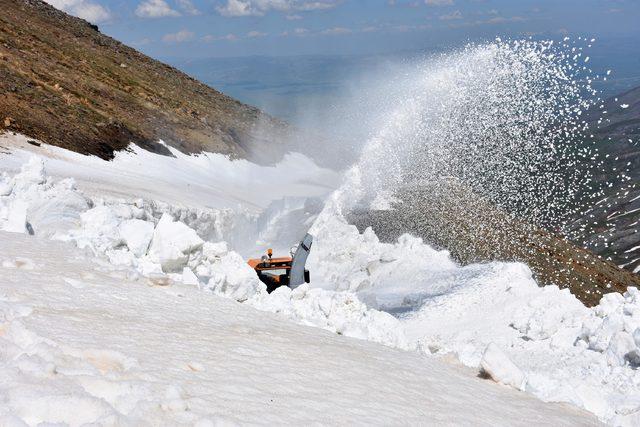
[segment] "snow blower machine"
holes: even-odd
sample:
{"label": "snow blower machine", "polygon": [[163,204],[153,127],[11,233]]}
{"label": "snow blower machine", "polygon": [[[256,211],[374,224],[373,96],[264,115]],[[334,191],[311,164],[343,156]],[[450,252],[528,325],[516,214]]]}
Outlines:
{"label": "snow blower machine", "polygon": [[310,273],[305,268],[306,261],[309,254],[313,239],[313,236],[307,233],[300,243],[292,248],[289,257],[273,257],[273,250],[268,248],[267,253],[260,258],[249,259],[248,263],[256,272],[260,280],[266,284],[268,293],[272,292],[280,286],[287,286],[294,289],[304,283],[310,283]]}

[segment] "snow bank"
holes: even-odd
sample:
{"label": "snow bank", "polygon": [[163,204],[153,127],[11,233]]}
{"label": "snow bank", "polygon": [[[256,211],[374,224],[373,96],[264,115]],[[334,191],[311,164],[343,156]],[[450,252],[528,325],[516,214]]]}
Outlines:
{"label": "snow bank", "polygon": [[409,346],[400,328],[400,322],[394,317],[387,313],[370,309],[358,299],[355,294],[347,292],[336,292],[319,289],[311,289],[305,284],[293,290],[287,287],[280,287],[270,294],[262,293],[250,301],[251,305],[259,309],[281,314],[302,324],[319,327],[341,335],[372,341],[407,350]]}
{"label": "snow bank", "polygon": [[[120,197],[124,194],[133,198],[140,197],[175,206],[187,206],[205,211],[209,209],[246,209],[256,213],[265,208],[272,202],[287,197],[324,197],[340,184],[340,175],[334,171],[320,167],[309,158],[299,153],[286,154],[280,163],[272,166],[263,166],[244,160],[233,160],[222,154],[204,152],[198,155],[189,155],[167,146],[172,156],[161,155],[147,151],[135,145],[116,153],[112,161],[107,162],[97,157],[84,155],[43,143],[38,147],[28,144],[30,138],[23,135],[6,132],[0,136],[0,145],[10,148],[11,154],[0,156],[0,169],[16,171],[34,155],[43,156],[49,176],[62,177],[73,177],[86,195],[101,197]],[[0,185],[0,194],[4,191]]]}
{"label": "snow bank", "polygon": [[[234,235],[240,227],[248,230],[247,224],[252,220],[269,235],[278,232],[292,215],[313,219],[313,209],[318,209],[317,204],[303,199],[291,199],[260,217],[241,212],[234,214],[230,209],[210,210],[180,208],[152,201],[136,200],[92,200],[83,197],[75,187],[66,182],[54,183],[46,176],[42,161],[34,158],[28,162],[14,178],[5,177],[2,182],[13,187],[8,196],[0,197],[0,203],[6,206],[7,218],[17,216],[23,225],[31,221],[32,207],[50,206],[61,195],[65,201],[83,199],[84,203],[58,203],[59,208],[48,214],[50,218],[61,218],[65,221],[50,221],[47,237],[72,242],[96,255],[105,255],[111,264],[119,268],[128,268],[150,278],[153,284],[168,284],[172,281],[186,283],[241,302],[246,302],[259,309],[279,313],[297,322],[322,328],[347,336],[370,340],[405,349],[407,345],[397,319],[388,314],[369,309],[353,295],[304,288],[293,294],[286,289],[270,295],[241,255],[231,249],[221,238]],[[34,228],[37,235],[40,230],[38,221]],[[5,220],[6,228],[15,223]]]}
{"label": "snow bank", "polygon": [[593,309],[587,308],[568,291],[552,286],[540,288],[532,277],[530,269],[523,264],[497,262],[460,267],[453,262],[446,251],[436,251],[415,237],[403,235],[393,244],[381,243],[370,228],[361,233],[355,227],[346,223],[342,211],[358,197],[358,167],[350,173],[352,180],[335,193],[320,214],[312,230],[316,237],[309,261],[312,271],[325,279],[321,287],[353,292],[370,307],[382,309],[396,314],[405,333],[408,345],[428,355],[454,354],[463,364],[483,371],[496,381],[533,394],[545,401],[568,402],[595,413],[601,420],[616,425],[637,425],[640,420],[640,375],[637,370],[640,309],[638,292],[631,287],[625,295],[609,294]]}
{"label": "snow bank", "polygon": [[0,230],[23,233],[32,233],[36,231],[42,236],[51,237],[56,231],[74,226],[79,223],[80,213],[90,207],[90,201],[76,191],[74,179],[64,179],[54,183],[46,177],[42,160],[33,156],[28,162],[21,166],[20,172],[11,177],[4,173],[0,178]]}

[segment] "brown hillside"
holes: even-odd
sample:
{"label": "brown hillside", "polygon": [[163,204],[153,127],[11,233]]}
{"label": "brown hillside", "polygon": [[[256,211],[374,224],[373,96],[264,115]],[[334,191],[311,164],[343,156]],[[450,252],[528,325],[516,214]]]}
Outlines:
{"label": "brown hillside", "polygon": [[171,67],[150,58],[99,32],[97,28],[81,19],[70,16],[39,0],[0,0],[0,128],[16,131],[49,143],[85,154],[94,154],[106,159],[112,158],[114,151],[123,149],[131,142],[152,151],[166,152],[166,148],[156,142],[160,139],[184,152],[211,151],[238,157],[258,159],[253,153],[260,149],[260,160],[271,161],[283,153],[286,128],[284,124],[207,86]]}

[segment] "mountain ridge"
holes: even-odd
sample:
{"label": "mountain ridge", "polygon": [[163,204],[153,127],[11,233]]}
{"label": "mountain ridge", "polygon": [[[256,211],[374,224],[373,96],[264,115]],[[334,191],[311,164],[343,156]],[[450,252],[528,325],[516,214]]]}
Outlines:
{"label": "mountain ridge", "polygon": [[157,61],[114,39],[99,32],[97,26],[67,14],[40,0],[0,0],[4,12],[0,17],[0,89],[4,95],[0,100],[0,128],[21,133],[54,145],[107,159],[113,158],[115,152],[126,148],[131,142],[155,153],[170,154],[159,140],[186,153],[215,152],[238,158],[247,158],[265,163],[277,160],[286,150],[286,143],[290,128],[286,123],[269,116],[258,109],[244,104],[202,83],[171,66]]}

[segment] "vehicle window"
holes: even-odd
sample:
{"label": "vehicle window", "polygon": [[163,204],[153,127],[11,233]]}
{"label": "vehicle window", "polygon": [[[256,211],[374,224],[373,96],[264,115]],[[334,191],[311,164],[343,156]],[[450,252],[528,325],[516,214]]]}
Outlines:
{"label": "vehicle window", "polygon": [[269,270],[265,271],[266,274],[270,274],[275,276],[284,274],[286,273],[286,269],[276,269],[274,270]]}

